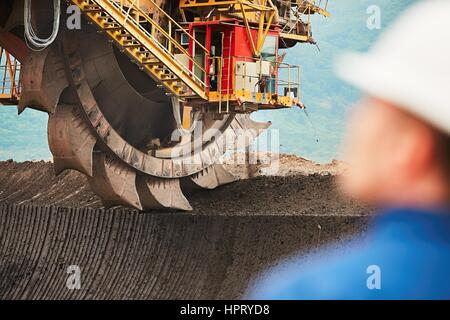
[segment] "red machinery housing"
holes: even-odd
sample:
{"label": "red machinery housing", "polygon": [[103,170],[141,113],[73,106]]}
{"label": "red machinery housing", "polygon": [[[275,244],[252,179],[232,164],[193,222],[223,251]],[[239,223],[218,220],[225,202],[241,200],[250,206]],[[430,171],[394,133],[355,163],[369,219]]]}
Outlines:
{"label": "red machinery housing", "polygon": [[[289,107],[298,103],[300,90],[300,67],[284,64],[280,58],[278,45],[279,41],[280,28],[276,26],[270,29],[264,37],[264,42],[259,56],[255,56],[254,47],[259,35],[257,28],[248,28],[240,23],[236,18],[217,21],[195,22],[189,24],[189,32],[193,38],[185,37],[180,33],[181,43],[188,46],[190,53],[208,74],[206,75],[190,61],[189,68],[206,83],[209,100],[207,105],[218,107],[220,112],[246,112],[261,109],[272,109]],[[194,39],[202,43],[210,54],[208,57],[204,50],[197,50]],[[279,75],[284,68],[287,79],[280,79]]]}

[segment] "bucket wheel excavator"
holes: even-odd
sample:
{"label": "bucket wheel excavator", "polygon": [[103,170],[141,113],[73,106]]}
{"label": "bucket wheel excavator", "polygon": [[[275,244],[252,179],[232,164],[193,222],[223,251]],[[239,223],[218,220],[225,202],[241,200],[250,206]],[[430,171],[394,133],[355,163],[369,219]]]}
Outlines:
{"label": "bucket wheel excavator", "polygon": [[194,188],[212,189],[237,180],[219,162],[229,149],[246,147],[263,131],[269,127],[269,123],[259,123],[250,119],[250,113],[258,110],[288,108],[300,104],[299,67],[285,64],[279,50],[300,43],[313,43],[308,15],[317,14],[328,15],[326,8],[312,1],[239,0],[235,1],[203,0],[74,0],[70,1],[26,0],[5,0],[0,3],[0,40],[3,87],[0,104],[18,104],[19,114],[27,107],[48,113],[48,139],[57,174],[69,169],[76,170],[86,175],[92,189],[102,200],[105,207],[128,206],[141,210],[160,209],[192,210],[182,191]]}

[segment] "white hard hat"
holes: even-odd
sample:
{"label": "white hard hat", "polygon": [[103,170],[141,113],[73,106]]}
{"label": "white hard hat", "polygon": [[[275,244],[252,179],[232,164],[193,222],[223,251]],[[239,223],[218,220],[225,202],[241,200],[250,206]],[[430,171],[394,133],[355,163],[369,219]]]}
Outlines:
{"label": "white hard hat", "polygon": [[372,96],[391,102],[423,119],[443,131],[450,134],[450,0],[424,0],[410,8],[380,39],[367,54],[350,53],[343,56],[337,63],[337,71],[341,78]]}

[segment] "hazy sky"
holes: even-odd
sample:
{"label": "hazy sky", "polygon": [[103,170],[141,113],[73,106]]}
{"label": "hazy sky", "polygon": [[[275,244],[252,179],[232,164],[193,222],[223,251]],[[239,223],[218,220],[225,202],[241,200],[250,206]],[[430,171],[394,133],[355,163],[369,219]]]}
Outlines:
{"label": "hazy sky", "polygon": [[[346,115],[349,109],[360,96],[359,92],[337,79],[333,72],[333,66],[337,57],[345,51],[366,51],[370,46],[387,28],[392,21],[408,6],[415,2],[411,0],[402,0],[398,1],[384,0],[371,1],[367,0],[329,0],[329,10],[332,14],[331,18],[315,17],[313,28],[313,36],[318,41],[320,53],[316,47],[309,45],[297,45],[294,49],[289,49],[286,61],[293,64],[300,64],[302,68],[302,78],[301,96],[309,111],[311,122],[300,109],[291,109],[272,112],[260,112],[253,117],[258,120],[272,120],[272,128],[279,130],[281,145],[281,152],[293,153],[320,162],[327,162],[339,157],[339,144],[344,131]],[[372,30],[367,27],[367,21],[369,17],[367,13],[368,8],[375,5],[380,9],[381,17],[381,28]]]}
{"label": "hazy sky", "polygon": [[[304,113],[298,109],[264,112],[253,115],[256,120],[272,120],[274,130],[279,130],[281,145],[280,152],[293,153],[320,162],[326,162],[339,157],[338,148],[345,124],[345,117],[349,107],[359,98],[359,93],[337,79],[333,73],[333,66],[336,56],[347,50],[366,51],[400,12],[415,1],[411,0],[400,0],[396,1],[386,0],[329,0],[329,9],[333,16],[329,18],[315,17],[313,28],[314,37],[319,43],[320,53],[316,47],[309,45],[298,45],[289,51],[285,62],[302,65],[302,99],[309,109],[311,122],[306,118]],[[19,118],[14,107],[0,107],[0,160],[13,158],[18,161],[42,159],[49,160],[51,156],[47,142],[47,115],[33,110],[27,110]],[[368,17],[367,8],[374,5],[379,6],[381,14],[381,29],[370,30],[366,24]]]}

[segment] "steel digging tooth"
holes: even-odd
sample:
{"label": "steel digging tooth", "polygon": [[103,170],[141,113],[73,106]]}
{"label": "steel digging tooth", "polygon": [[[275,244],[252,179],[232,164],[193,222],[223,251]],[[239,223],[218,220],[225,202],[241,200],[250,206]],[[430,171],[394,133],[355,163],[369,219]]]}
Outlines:
{"label": "steel digging tooth", "polygon": [[137,186],[144,210],[157,208],[164,209],[173,209],[187,211],[192,211],[192,208],[182,191],[180,185],[180,179],[164,179],[147,176],[148,177],[138,177]]}
{"label": "steel digging tooth", "polygon": [[208,168],[207,168],[201,172],[188,178],[190,182],[194,184],[194,186],[206,189],[214,189],[220,186],[237,181],[238,177],[235,176],[229,172],[221,165],[214,165]]}
{"label": "steel digging tooth", "polygon": [[130,206],[140,210],[144,209],[143,208],[136,189],[136,173],[137,172],[120,161],[113,158],[100,151],[94,151],[94,165],[93,176],[87,179],[93,191],[100,196],[105,207],[108,208],[121,205],[124,206]]}
{"label": "steel digging tooth", "polygon": [[75,105],[69,105],[66,104],[57,106],[55,113],[49,116],[48,129],[48,135],[49,145],[54,158],[54,165],[56,174],[59,174],[68,169],[73,169],[92,177],[93,172],[93,163],[92,154],[97,140],[91,129],[81,116],[79,108]]}

